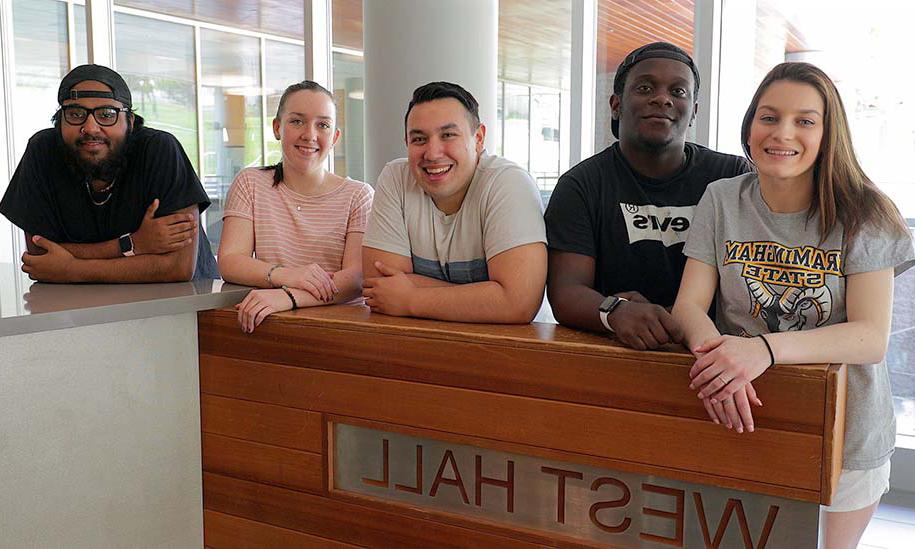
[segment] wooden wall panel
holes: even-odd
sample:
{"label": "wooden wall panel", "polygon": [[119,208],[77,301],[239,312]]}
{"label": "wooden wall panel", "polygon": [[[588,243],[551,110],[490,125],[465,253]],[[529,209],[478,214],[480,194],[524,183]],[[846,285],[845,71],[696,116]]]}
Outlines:
{"label": "wooden wall panel", "polygon": [[244,479],[318,493],[324,492],[324,464],[321,454],[293,450],[205,433],[202,437],[203,453],[203,471],[221,473]]}
{"label": "wooden wall panel", "polygon": [[[200,321],[201,353],[369,375],[602,406],[705,420],[708,416],[693,392],[688,389],[688,372],[693,359],[680,353],[637,353],[611,345],[606,338],[556,327],[550,338],[556,343],[548,347],[537,339],[523,339],[499,334],[454,335],[452,331],[367,326],[365,331],[338,328],[320,318],[289,317],[262,325],[256,338],[238,331],[234,317],[208,315]],[[753,383],[766,406],[754,409],[757,426],[822,434],[824,399],[822,370],[777,367]],[[352,307],[347,316],[356,316],[361,309]],[[399,349],[396,353],[378,351],[384,349]],[[514,327],[532,333],[527,327]]]}
{"label": "wooden wall panel", "polygon": [[776,366],[753,383],[766,405],[754,410],[757,432],[738,434],[711,423],[687,382],[692,357],[674,346],[666,352],[636,352],[619,346],[608,338],[544,324],[517,326],[464,325],[371,315],[362,307],[323,307],[273,315],[253,334],[243,334],[237,327],[233,310],[199,313],[200,377],[206,546],[211,547],[474,547],[595,547],[585,542],[539,531],[329,489],[333,446],[332,421],[420,437],[614,470],[651,475],[810,502],[828,502],[841,464],[845,373],[842,365]]}
{"label": "wooden wall panel", "polygon": [[824,428],[823,463],[832,465],[823,467],[822,489],[823,493],[821,501],[830,501],[835,491],[842,468],[843,458],[845,424],[847,380],[847,369],[833,365],[827,383],[828,394],[824,414]]}
{"label": "wooden wall panel", "polygon": [[392,380],[204,355],[201,359],[201,391],[205,393],[370,419],[541,447],[560,447],[568,451],[670,468],[674,479],[677,470],[700,471],[714,475],[772,483],[772,462],[782,465],[777,484],[809,490],[819,490],[822,436],[765,429],[740,435],[705,420],[673,417]]}
{"label": "wooden wall panel", "polygon": [[203,432],[220,435],[294,449],[321,453],[323,445],[321,415],[297,409],[208,395],[201,395],[201,420]]}
{"label": "wooden wall panel", "polygon": [[360,547],[296,531],[209,510],[204,510],[205,546],[214,549],[308,549],[312,548],[341,549],[349,549]]}
{"label": "wooden wall panel", "polygon": [[471,548],[496,547],[507,549],[540,547],[539,544],[472,530],[433,520],[433,514],[423,519],[272,486],[264,485],[209,473],[204,473],[204,505],[206,509],[281,527],[362,546],[375,547],[399,547]]}

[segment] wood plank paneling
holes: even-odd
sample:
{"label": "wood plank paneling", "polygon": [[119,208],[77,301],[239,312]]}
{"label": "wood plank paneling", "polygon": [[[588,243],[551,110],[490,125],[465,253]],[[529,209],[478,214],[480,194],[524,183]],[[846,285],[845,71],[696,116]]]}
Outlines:
{"label": "wood plank paneling", "polygon": [[[350,307],[313,317],[289,316],[263,323],[256,338],[238,331],[234,315],[217,312],[200,316],[200,349],[202,353],[437,384],[706,420],[707,414],[693,391],[688,390],[688,371],[693,359],[689,355],[674,353],[642,353],[615,346],[602,337],[554,327],[550,333],[535,326],[494,327],[491,333],[476,333],[472,324],[459,333],[428,330],[443,323],[425,323],[414,329],[414,321],[408,321],[402,330],[370,324],[339,325],[340,319],[362,322],[362,308]],[[757,427],[822,434],[825,368],[800,369],[777,366],[753,383],[766,406],[753,409]],[[398,349],[398,353],[379,354],[379,349]]]}
{"label": "wood plank paneling", "polygon": [[349,549],[360,547],[308,534],[210,510],[204,510],[205,543],[207,548],[218,549],[308,549],[317,547],[331,549]]}
{"label": "wood plank paneling", "polygon": [[[703,472],[712,475],[770,483],[819,492],[821,479],[822,436],[766,429],[740,435],[705,421],[476,391],[203,355],[201,359],[201,391],[206,393],[462,434],[646,464],[670,469],[669,478],[676,478],[679,470]],[[779,463],[778,479],[772,479],[773,463]]]}
{"label": "wood plank paneling", "polygon": [[322,422],[320,414],[297,409],[208,395],[201,395],[201,420],[203,432],[225,436],[310,452],[321,453],[323,448]]}
{"label": "wood plank paneling", "polygon": [[304,452],[210,434],[204,433],[202,437],[203,453],[203,470],[235,477],[319,494],[324,492],[324,461],[319,453]]}
{"label": "wood plank paneling", "polygon": [[435,514],[430,513],[423,518],[415,517],[272,486],[264,485],[209,473],[204,473],[204,508],[209,510],[246,518],[252,520],[353,544],[372,547],[422,547],[465,548],[496,547],[509,549],[541,547],[538,544],[434,521]]}
{"label": "wood plank paneling", "polygon": [[832,465],[823,467],[822,494],[821,503],[830,504],[842,470],[845,426],[847,381],[847,369],[839,366],[833,366],[830,376],[827,381],[827,392],[828,396],[824,412],[824,418],[825,426],[823,463]]}
{"label": "wood plank paneling", "polygon": [[204,497],[208,547],[321,546],[332,543],[379,547],[595,547],[587,542],[524,527],[331,489],[333,421],[419,437],[548,459],[813,502],[828,500],[840,465],[845,371],[840,365],[776,366],[754,383],[766,405],[755,410],[757,432],[739,435],[711,423],[686,381],[693,358],[675,347],[666,352],[638,352],[619,346],[607,338],[550,325],[506,326],[468,325],[371,315],[362,307],[326,307],[273,315],[253,335],[239,332],[232,310],[199,314],[200,380],[204,453]]}

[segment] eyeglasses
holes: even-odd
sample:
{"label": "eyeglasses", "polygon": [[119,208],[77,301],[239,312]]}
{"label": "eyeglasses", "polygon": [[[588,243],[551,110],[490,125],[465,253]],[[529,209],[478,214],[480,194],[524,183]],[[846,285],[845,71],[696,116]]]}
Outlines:
{"label": "eyeglasses", "polygon": [[97,124],[104,127],[112,126],[117,123],[119,112],[128,112],[131,110],[126,107],[102,106],[91,109],[76,105],[65,105],[61,107],[63,120],[71,125],[78,126],[85,123],[91,112]]}

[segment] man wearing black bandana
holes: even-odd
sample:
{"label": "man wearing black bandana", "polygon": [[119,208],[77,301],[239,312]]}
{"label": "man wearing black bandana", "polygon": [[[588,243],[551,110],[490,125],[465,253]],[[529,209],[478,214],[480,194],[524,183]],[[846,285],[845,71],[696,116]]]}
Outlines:
{"label": "man wearing black bandana", "polygon": [[132,111],[131,95],[126,83],[114,70],[98,65],[84,65],[75,68],[62,80],[58,93],[59,110],[53,116],[54,126],[33,135],[0,204],[0,212],[26,233],[27,252],[22,255],[23,269],[33,279],[46,282],[161,282],[184,281],[194,278],[218,278],[218,272],[208,240],[199,223],[199,215],[211,204],[180,144],[171,134],[145,127],[143,118]]}
{"label": "man wearing black bandana", "polygon": [[734,176],[752,170],[746,159],[716,152],[685,140],[698,109],[699,74],[689,54],[673,44],[658,42],[639,47],[624,58],[616,72],[610,104],[612,113],[611,130],[620,141],[572,168],[560,178],[545,213],[549,253],[548,296],[556,318],[562,324],[593,331],[614,333],[620,341],[641,351],[679,341],[683,334],[668,312],[675,299],[686,260],[682,253],[694,209],[709,182]]}

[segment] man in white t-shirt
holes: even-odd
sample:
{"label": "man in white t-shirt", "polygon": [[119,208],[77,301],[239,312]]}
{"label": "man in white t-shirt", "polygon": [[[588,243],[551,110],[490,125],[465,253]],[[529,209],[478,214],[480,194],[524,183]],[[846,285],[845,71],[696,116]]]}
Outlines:
{"label": "man in white t-shirt", "polygon": [[539,192],[530,174],[512,162],[486,153],[484,149],[485,126],[480,123],[477,100],[459,85],[435,81],[415,89],[405,117],[405,133],[408,158],[388,162],[377,180],[374,202],[363,243],[364,295],[373,312],[462,322],[527,323],[535,317],[543,298],[546,273],[546,240]]}

